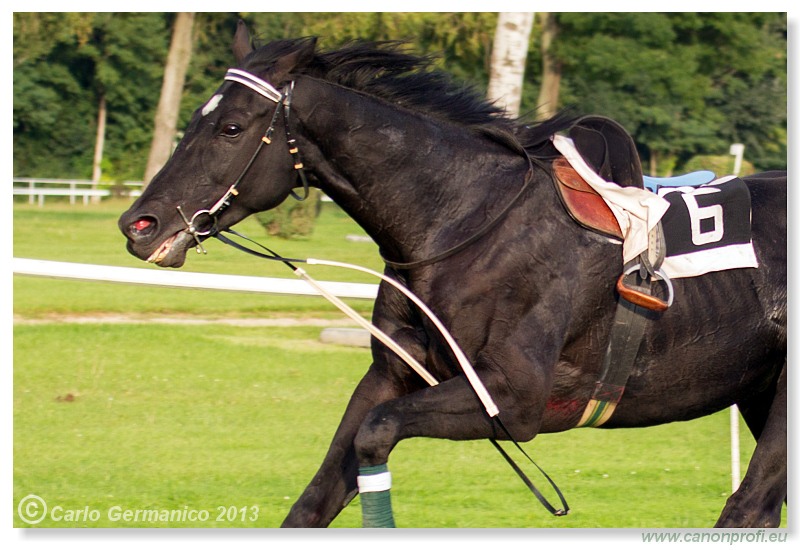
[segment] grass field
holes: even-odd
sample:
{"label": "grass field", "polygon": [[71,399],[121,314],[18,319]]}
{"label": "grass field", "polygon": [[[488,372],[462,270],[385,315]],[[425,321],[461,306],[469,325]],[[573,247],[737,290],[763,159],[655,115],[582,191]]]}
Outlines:
{"label": "grass field", "polygon": [[[14,278],[14,375],[13,386],[14,450],[14,526],[27,526],[17,515],[17,503],[32,493],[42,498],[52,511],[37,527],[277,527],[319,466],[354,386],[369,364],[368,350],[321,344],[317,327],[302,326],[303,318],[341,318],[318,298],[302,299],[60,281],[18,276]],[[390,457],[396,521],[400,527],[668,527],[699,528],[712,526],[730,491],[728,416],[725,412],[695,421],[645,429],[609,431],[585,429],[540,437],[523,446],[562,488],[573,510],[566,518],[551,518],[487,441],[457,442],[421,439],[401,442]],[[125,204],[107,203],[89,207],[50,204],[43,209],[20,204],[14,208],[14,256],[140,267],[145,266],[128,255],[115,223]],[[283,253],[345,260],[378,268],[380,264],[374,245],[344,242],[344,235],[361,231],[333,207],[326,207],[315,236],[304,241],[272,242]],[[95,319],[107,313],[134,314],[138,320],[159,316],[219,318],[294,317],[301,326],[281,328],[113,323]],[[212,244],[207,257],[191,257],[184,270],[286,276],[281,269]],[[177,510],[187,516],[170,521],[134,518],[135,510]],[[334,527],[360,526],[358,498],[335,521]],[[320,279],[370,281],[341,271],[316,274]],[[753,448],[752,437],[742,428],[742,464],[746,465]],[[87,322],[57,322],[65,315],[85,317]],[[529,465],[526,470],[543,490],[546,484]],[[255,223],[243,230],[260,238]],[[370,305],[353,301],[366,313]]]}

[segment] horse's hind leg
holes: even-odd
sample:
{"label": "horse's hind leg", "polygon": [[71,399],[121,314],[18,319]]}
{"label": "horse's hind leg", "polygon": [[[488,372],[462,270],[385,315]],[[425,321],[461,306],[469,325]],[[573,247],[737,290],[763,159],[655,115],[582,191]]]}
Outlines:
{"label": "horse's hind leg", "polygon": [[786,365],[785,362],[777,383],[776,391],[765,422],[759,434],[758,429],[760,423],[757,418],[747,421],[757,438],[757,445],[746,474],[738,490],[729,498],[716,526],[733,528],[752,527],[780,527],[781,509],[787,497],[787,382]]}

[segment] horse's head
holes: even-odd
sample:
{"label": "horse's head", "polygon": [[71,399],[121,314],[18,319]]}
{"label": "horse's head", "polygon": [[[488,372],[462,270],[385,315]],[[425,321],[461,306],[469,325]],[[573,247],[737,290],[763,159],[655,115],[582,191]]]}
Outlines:
{"label": "horse's head", "polygon": [[290,194],[297,181],[297,172],[291,149],[284,136],[289,136],[287,109],[291,99],[292,73],[310,60],[314,50],[314,41],[275,43],[271,56],[260,53],[257,60],[248,58],[252,48],[247,28],[241,22],[234,38],[233,50],[238,66],[245,70],[230,69],[224,82],[207,103],[197,110],[174,154],[128,211],[120,217],[119,227],[128,239],[127,248],[133,255],[165,267],[180,267],[184,263],[187,250],[201,242],[216,230],[228,228],[253,213],[277,206]]}

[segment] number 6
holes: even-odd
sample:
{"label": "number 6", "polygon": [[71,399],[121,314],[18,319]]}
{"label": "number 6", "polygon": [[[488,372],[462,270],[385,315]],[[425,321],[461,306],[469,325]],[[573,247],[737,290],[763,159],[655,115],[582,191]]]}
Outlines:
{"label": "number 6", "polygon": [[[697,246],[708,244],[720,241],[724,235],[723,214],[723,208],[719,204],[702,207],[699,206],[694,195],[686,193],[681,195],[687,206],[691,222],[691,234],[693,244]],[[701,221],[705,219],[713,219],[713,224],[714,230],[703,232],[701,228]],[[696,194],[705,194],[719,192],[715,189],[698,189]]]}

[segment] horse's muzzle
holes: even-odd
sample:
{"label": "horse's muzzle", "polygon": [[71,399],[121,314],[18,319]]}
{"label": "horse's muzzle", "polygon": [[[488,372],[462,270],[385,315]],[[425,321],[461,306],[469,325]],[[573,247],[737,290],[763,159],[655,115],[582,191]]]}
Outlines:
{"label": "horse's muzzle", "polygon": [[181,229],[175,228],[173,233],[163,229],[157,216],[137,214],[129,210],[120,217],[119,224],[120,229],[127,239],[127,250],[133,255],[142,260],[164,267],[181,267],[185,261],[186,252],[194,242],[192,235]]}

